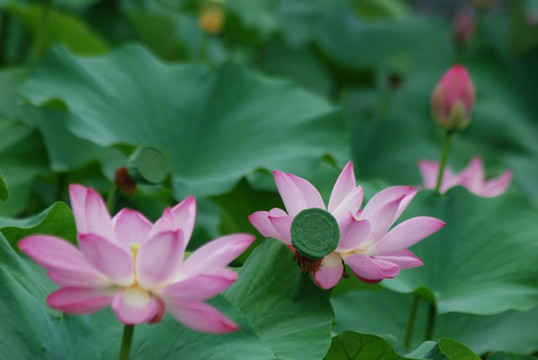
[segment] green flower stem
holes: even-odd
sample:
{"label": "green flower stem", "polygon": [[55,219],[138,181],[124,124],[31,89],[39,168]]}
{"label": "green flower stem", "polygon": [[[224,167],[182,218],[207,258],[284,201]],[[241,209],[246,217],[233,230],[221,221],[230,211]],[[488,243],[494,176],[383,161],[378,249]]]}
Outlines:
{"label": "green flower stem", "polygon": [[204,32],[199,52],[198,61],[202,63],[208,63],[208,57],[210,42],[210,35]]}
{"label": "green flower stem", "polygon": [[8,35],[9,25],[9,21],[10,19],[6,11],[7,10],[1,10],[0,13],[0,66],[4,65],[7,61],[6,57],[6,50],[7,46],[6,46],[9,34]]}
{"label": "green flower stem", "polygon": [[404,345],[405,347],[409,348],[411,343],[417,312],[419,301],[419,297],[415,294],[413,300],[411,307],[410,313],[405,336]]}
{"label": "green flower stem", "polygon": [[445,134],[444,142],[441,157],[438,175],[437,178],[435,189],[436,192],[440,193],[441,184],[444,170],[448,156],[449,151],[450,147],[450,143],[452,135],[452,131],[446,131]]}
{"label": "green flower stem", "polygon": [[128,360],[130,352],[131,346],[134,330],[134,325],[125,325],[124,328],[121,347],[119,356],[118,360]]}
{"label": "green flower stem", "polygon": [[424,340],[425,341],[431,340],[433,336],[434,326],[435,326],[436,310],[436,305],[430,302],[428,310],[428,314],[427,325]]}
{"label": "green flower stem", "polygon": [[41,16],[40,22],[35,33],[33,47],[31,55],[31,59],[34,61],[38,59],[41,56],[45,46],[49,16],[53,6],[53,0],[43,0]]}

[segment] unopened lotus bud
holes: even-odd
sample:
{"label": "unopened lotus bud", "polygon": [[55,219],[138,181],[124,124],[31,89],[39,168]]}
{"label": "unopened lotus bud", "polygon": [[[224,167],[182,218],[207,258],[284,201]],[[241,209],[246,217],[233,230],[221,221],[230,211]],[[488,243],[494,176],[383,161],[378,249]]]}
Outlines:
{"label": "unopened lotus bud", "polygon": [[466,69],[460,65],[455,65],[444,74],[438,83],[432,95],[431,103],[432,107],[432,114],[436,122],[446,131],[462,130],[467,127],[470,121],[470,117],[475,101],[475,93],[474,86]]}
{"label": "unopened lotus bud", "polygon": [[454,42],[458,45],[464,45],[469,43],[473,37],[475,32],[475,17],[474,12],[469,9],[464,9],[458,13],[456,17],[453,22],[452,30]]}
{"label": "unopened lotus bud", "polygon": [[224,24],[226,14],[223,7],[219,5],[208,5],[202,9],[199,18],[199,25],[201,29],[210,34],[216,34],[220,33]]}

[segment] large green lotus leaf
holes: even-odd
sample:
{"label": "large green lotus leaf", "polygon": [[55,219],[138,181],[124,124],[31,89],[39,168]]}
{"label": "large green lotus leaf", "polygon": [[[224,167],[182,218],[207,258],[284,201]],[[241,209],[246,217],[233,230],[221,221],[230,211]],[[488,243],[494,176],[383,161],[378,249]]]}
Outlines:
{"label": "large green lotus leaf", "polygon": [[33,103],[42,104],[54,99],[62,99],[69,108],[70,116],[68,126],[77,135],[104,146],[120,143],[135,145],[151,145],[162,150],[170,161],[175,196],[180,199],[187,194],[202,195],[218,194],[230,189],[239,178],[260,167],[290,171],[304,171],[326,153],[339,159],[348,157],[343,120],[330,104],[286,81],[265,78],[238,65],[227,63],[213,72],[201,65],[165,65],[141,47],[129,46],[101,58],[84,58],[75,56],[62,47],[56,48],[37,68],[22,92]]}
{"label": "large green lotus leaf", "polygon": [[[85,24],[80,18],[53,10],[49,10],[46,32],[44,34],[43,47],[47,49],[59,42],[63,43],[76,53],[81,54],[101,54],[107,52],[107,46],[104,41]],[[42,7],[37,5],[23,6],[12,5],[8,9],[9,13],[20,21],[27,29],[36,34],[43,31],[41,28]]]}
{"label": "large green lotus leaf", "polygon": [[[330,304],[321,290],[315,286],[309,278],[299,272],[288,249],[278,241],[269,241],[255,251],[239,272],[239,278],[234,285],[210,302],[223,311],[241,326],[241,330],[232,334],[222,335],[203,334],[184,328],[169,316],[157,325],[141,325],[136,327],[132,351],[132,359],[171,359],[175,358],[225,360],[240,357],[255,360],[282,359],[322,359],[330,345],[330,332],[333,314]],[[16,359],[111,359],[116,357],[119,350],[122,326],[109,309],[90,315],[64,315],[50,309],[45,304],[45,298],[55,287],[45,276],[45,271],[23,256],[18,255],[0,233],[0,283],[4,295],[0,301],[0,314],[3,320],[0,326],[0,356]]]}
{"label": "large green lotus leaf", "polygon": [[398,354],[387,340],[374,335],[351,332],[344,332],[333,338],[333,342],[325,360],[369,360],[373,359],[394,360],[403,360],[407,359],[416,360],[422,359],[427,360],[479,360],[481,359],[464,345],[450,339],[441,339],[438,343],[430,342],[424,343],[420,348],[404,357]]}
{"label": "large green lotus leaf", "polygon": [[39,135],[36,131],[17,121],[4,118],[0,115],[0,132],[2,136],[0,139],[0,167],[6,180],[9,184],[10,197],[4,202],[0,204],[0,215],[5,216],[17,215],[24,210],[28,202],[32,188],[32,181],[40,174],[48,174],[46,153]]}
{"label": "large green lotus leaf", "polygon": [[535,360],[538,358],[531,356],[519,355],[517,354],[502,352],[496,352],[487,356],[487,360]]}
{"label": "large green lotus leaf", "polygon": [[51,234],[75,242],[76,238],[76,232],[74,218],[71,210],[64,202],[57,202],[39,214],[35,216],[23,219],[0,218],[0,230],[13,247],[21,238],[35,234]]}
{"label": "large green lotus leaf", "polygon": [[[449,27],[444,23],[415,15],[393,20],[387,19],[366,20],[360,19],[355,15],[349,0],[324,0],[319,7],[319,25],[316,26],[315,37],[316,42],[327,56],[336,63],[346,68],[358,70],[368,68],[384,69],[404,73],[412,69],[418,69],[425,64],[440,63],[445,63],[452,58]],[[436,44],[435,51],[431,51],[432,44]]]}
{"label": "large green lotus leaf", "polygon": [[509,310],[527,310],[538,305],[538,269],[536,240],[538,236],[538,213],[525,198],[518,194],[510,193],[494,198],[482,198],[472,195],[465,189],[457,187],[440,196],[432,191],[421,191],[406,210],[405,217],[424,215],[433,216],[443,220],[447,224],[443,229],[412,247],[412,251],[423,260],[424,266],[403,271],[395,278],[385,281],[381,284],[396,291],[407,292],[416,292],[422,296],[433,297],[437,305],[437,313],[460,312],[479,314],[494,314]]}
{"label": "large green lotus leaf", "polygon": [[[475,315],[460,313],[449,313],[436,316],[433,339],[449,338],[454,339],[464,344],[478,354],[482,354],[492,351],[509,351],[521,353],[529,353],[538,350],[538,333],[536,325],[538,321],[538,306],[528,311],[509,311],[494,315]],[[357,291],[331,297],[331,302],[335,312],[335,323],[334,332],[353,331],[374,334],[385,337],[395,338],[399,344],[403,345],[406,334],[406,330],[413,299],[413,295],[397,293],[386,289],[379,291]],[[411,348],[418,347],[423,340],[427,323],[428,304],[424,300],[419,302],[413,333],[410,344]],[[350,278],[344,282],[359,282]]]}
{"label": "large green lotus leaf", "polygon": [[0,113],[7,118],[20,120],[30,127],[36,127],[41,132],[48,156],[51,169],[57,172],[66,172],[85,165],[93,161],[99,161],[103,168],[103,172],[111,179],[115,170],[126,163],[126,157],[120,153],[117,149],[99,146],[87,140],[78,137],[68,130],[67,125],[68,114],[57,110],[45,108],[37,108],[30,105],[20,104],[18,100],[18,90],[20,86],[27,78],[27,69],[14,69],[0,71]]}

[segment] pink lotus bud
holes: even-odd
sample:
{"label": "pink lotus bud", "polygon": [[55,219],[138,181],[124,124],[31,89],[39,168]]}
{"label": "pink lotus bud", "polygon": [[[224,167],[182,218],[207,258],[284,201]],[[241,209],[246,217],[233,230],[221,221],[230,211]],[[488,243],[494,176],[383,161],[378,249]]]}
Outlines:
{"label": "pink lotus bud", "polygon": [[469,9],[464,9],[458,13],[456,17],[453,22],[452,29],[452,33],[454,41],[459,45],[464,45],[469,43],[473,37],[475,32],[475,16],[473,11]]}
{"label": "pink lotus bud", "polygon": [[470,121],[470,116],[475,100],[475,92],[473,84],[467,71],[462,65],[455,65],[444,74],[438,83],[432,95],[431,103],[433,116],[436,122],[446,131],[461,130],[467,127]]}

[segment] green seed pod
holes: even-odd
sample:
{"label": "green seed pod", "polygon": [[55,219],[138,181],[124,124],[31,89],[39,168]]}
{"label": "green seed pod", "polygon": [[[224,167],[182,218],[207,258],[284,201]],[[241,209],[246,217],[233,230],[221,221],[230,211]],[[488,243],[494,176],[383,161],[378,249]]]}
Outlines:
{"label": "green seed pod", "polygon": [[153,184],[153,185],[162,183],[166,178],[168,174],[168,169],[167,162],[162,152],[152,147],[143,147],[137,149],[129,158],[127,168],[128,173],[131,178],[138,183],[145,184]]}
{"label": "green seed pod", "polygon": [[338,245],[340,235],[338,223],[332,214],[322,209],[316,208],[310,208],[302,211],[294,217],[291,227],[291,238],[292,244],[297,250],[300,255],[315,260],[320,259],[334,251]]}

